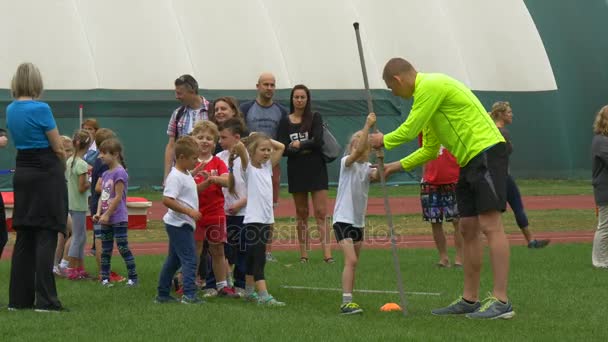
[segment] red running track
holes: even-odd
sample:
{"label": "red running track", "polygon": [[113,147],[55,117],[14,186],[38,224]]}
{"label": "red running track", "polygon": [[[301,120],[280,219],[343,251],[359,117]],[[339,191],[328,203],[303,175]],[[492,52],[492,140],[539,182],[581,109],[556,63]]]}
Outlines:
{"label": "red running track", "polygon": [[[589,195],[570,195],[568,196],[533,196],[523,197],[524,205],[527,210],[569,209],[585,209],[594,210],[595,204],[593,196]],[[393,215],[406,214],[416,214],[421,212],[421,207],[419,197],[392,197],[389,201]],[[291,217],[295,217],[295,207],[292,199],[280,199],[278,207],[275,210],[275,217],[280,218]],[[384,200],[381,198],[370,198],[368,201],[368,215],[384,215]],[[161,202],[154,202],[148,213],[148,218],[154,220],[161,220],[167,209],[163,206]],[[335,199],[328,199],[328,213],[332,215]],[[311,209],[313,204],[310,204]]]}

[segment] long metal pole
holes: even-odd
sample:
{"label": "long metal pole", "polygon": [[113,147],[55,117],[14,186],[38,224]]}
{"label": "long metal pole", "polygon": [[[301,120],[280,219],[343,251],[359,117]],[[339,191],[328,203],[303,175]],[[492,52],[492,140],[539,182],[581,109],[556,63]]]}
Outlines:
{"label": "long metal pole", "polygon": [[[388,227],[389,227],[391,239],[391,246],[394,266],[397,278],[398,287],[402,310],[404,316],[407,316],[407,303],[404,288],[403,281],[397,249],[393,223],[393,219],[389,202],[385,176],[384,175],[384,154],[382,149],[377,149],[376,153],[378,164],[378,172],[380,177],[382,190],[384,197],[384,203]],[[368,79],[359,29],[359,22],[353,23],[355,31],[364,83],[367,99],[368,113],[374,112],[372,98],[370,89]],[[377,128],[375,124],[372,128],[373,132],[377,132]]]}

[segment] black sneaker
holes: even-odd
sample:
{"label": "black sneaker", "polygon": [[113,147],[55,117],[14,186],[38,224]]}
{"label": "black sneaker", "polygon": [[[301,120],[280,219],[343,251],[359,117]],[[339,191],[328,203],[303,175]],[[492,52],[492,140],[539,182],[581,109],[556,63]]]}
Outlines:
{"label": "black sneaker", "polygon": [[363,311],[358,304],[351,302],[349,303],[345,303],[340,306],[341,314],[346,315],[358,314],[363,312]]}
{"label": "black sneaker", "polygon": [[174,297],[173,297],[169,295],[165,296],[156,296],[154,302],[158,304],[175,303],[179,302],[179,300]]}
{"label": "black sneaker", "polygon": [[466,302],[461,296],[460,298],[456,300],[446,307],[432,310],[432,314],[437,316],[454,315],[460,315],[465,314],[472,313],[479,309],[481,306],[480,302],[470,303]]}
{"label": "black sneaker", "polygon": [[528,244],[528,248],[535,249],[543,248],[547,246],[550,242],[550,240],[535,240],[537,239],[530,241]]}
{"label": "black sneaker", "polygon": [[52,313],[69,312],[69,309],[66,308],[62,306],[60,307],[52,306],[48,306],[50,307],[39,308],[35,308],[34,311],[37,312],[49,313],[50,312]]}

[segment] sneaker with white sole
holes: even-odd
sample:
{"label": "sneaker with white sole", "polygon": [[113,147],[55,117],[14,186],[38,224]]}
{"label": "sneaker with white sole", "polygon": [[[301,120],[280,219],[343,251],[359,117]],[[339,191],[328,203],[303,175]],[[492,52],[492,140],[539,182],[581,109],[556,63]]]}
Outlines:
{"label": "sneaker with white sole", "polygon": [[207,288],[202,291],[203,293],[203,297],[205,298],[209,298],[218,296],[218,291],[214,288]]}
{"label": "sneaker with white sole", "polygon": [[138,280],[136,279],[128,279],[127,283],[126,284],[127,287],[137,287],[138,285]]}
{"label": "sneaker with white sole", "polygon": [[512,307],[511,302],[504,303],[499,300],[493,296],[489,296],[489,297],[483,300],[483,303],[480,308],[476,311],[472,313],[467,314],[466,317],[472,319],[485,319],[489,320],[498,319],[509,319],[515,316],[515,312],[514,312]]}
{"label": "sneaker with white sole", "polygon": [[359,305],[353,302],[348,302],[350,303],[345,303],[340,306],[341,314],[346,315],[358,314],[363,312]]}
{"label": "sneaker with white sole", "polygon": [[269,262],[278,262],[278,260],[270,253],[266,253],[266,261]]}
{"label": "sneaker with white sole", "polygon": [[466,302],[461,296],[446,307],[432,310],[431,314],[439,316],[454,315],[459,315],[472,313],[479,309],[481,305],[480,302],[470,303]]}
{"label": "sneaker with white sole", "polygon": [[203,304],[206,302],[195,295],[191,297],[187,296],[188,295],[183,295],[181,301],[182,304],[197,305]]}
{"label": "sneaker with white sole", "polygon": [[107,279],[103,279],[101,282],[101,284],[103,287],[110,288],[114,286],[114,284],[113,284]]}
{"label": "sneaker with white sole", "polygon": [[159,304],[176,303],[181,301],[177,299],[176,298],[169,295],[165,296],[163,296],[157,295],[155,298],[154,303]]}
{"label": "sneaker with white sole", "polygon": [[261,296],[258,300],[258,305],[271,306],[284,306],[287,304],[286,303],[276,300],[272,295],[268,295],[268,296],[262,298]]}
{"label": "sneaker with white sole", "polygon": [[259,302],[259,295],[255,292],[253,292],[249,294],[245,294],[244,299],[245,301],[252,302]]}

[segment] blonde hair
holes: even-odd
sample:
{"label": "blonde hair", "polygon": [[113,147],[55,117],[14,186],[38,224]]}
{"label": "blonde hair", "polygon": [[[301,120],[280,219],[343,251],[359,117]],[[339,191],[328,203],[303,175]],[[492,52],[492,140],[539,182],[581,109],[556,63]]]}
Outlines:
{"label": "blonde hair", "polygon": [[[347,146],[344,151],[344,156],[346,156],[351,155],[354,142],[361,139],[362,136],[367,138],[367,133],[363,129],[352,134],[347,145]],[[371,151],[371,145],[368,144],[367,151],[367,152]]]}
{"label": "blonde hair", "polygon": [[72,156],[74,152],[74,149],[72,140],[69,136],[63,135],[61,136],[60,136],[62,143],[63,146],[66,153],[67,155],[68,153],[68,158]]}
{"label": "blonde hair", "polygon": [[254,134],[242,139],[241,140],[246,147],[249,155],[251,157],[255,156],[255,152],[260,143],[266,141],[270,141],[271,139],[269,136],[264,133],[260,133],[258,132]]}
{"label": "blonde hair", "polygon": [[219,138],[219,132],[218,128],[216,124],[208,120],[203,120],[205,121],[198,121],[195,125],[190,135],[194,137],[196,135],[200,133],[205,131],[209,131],[214,137],[214,141],[216,144]]}
{"label": "blonde hair", "polygon": [[182,136],[175,142],[174,149],[174,153],[176,161],[179,157],[181,155],[185,156],[186,158],[194,155],[198,155],[199,151],[198,145],[195,139],[191,136]]}
{"label": "blonde hair", "polygon": [[499,102],[495,102],[492,106],[491,112],[489,112],[490,115],[495,122],[501,119],[502,117],[508,110],[511,106],[509,102],[505,101],[497,101]]}
{"label": "blonde hair", "polygon": [[594,121],[593,128],[593,133],[595,134],[599,134],[608,136],[608,105],[606,105],[599,110]]}
{"label": "blonde hair", "polygon": [[21,63],[18,67],[11,81],[11,95],[13,98],[26,97],[38,98],[42,95],[43,89],[43,81],[39,70],[33,63]]}

